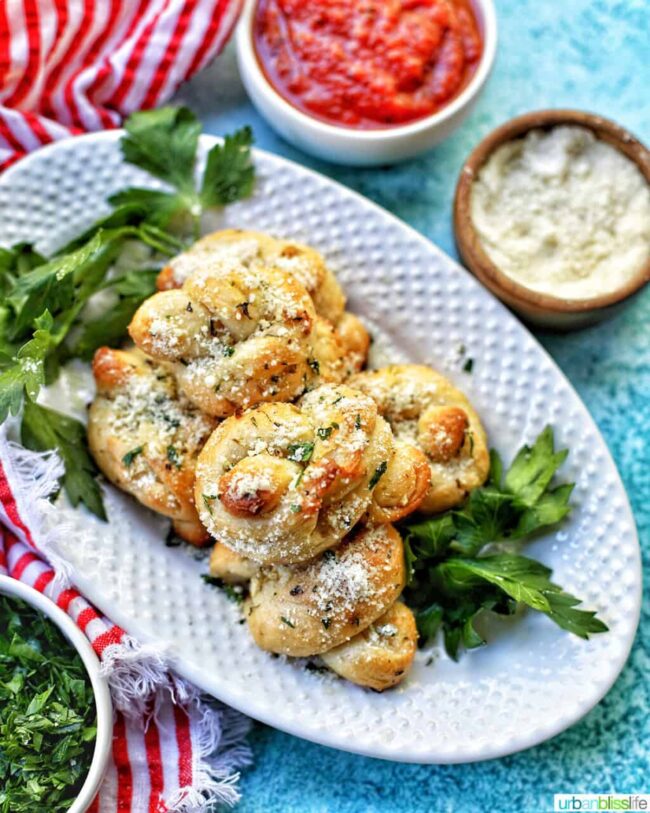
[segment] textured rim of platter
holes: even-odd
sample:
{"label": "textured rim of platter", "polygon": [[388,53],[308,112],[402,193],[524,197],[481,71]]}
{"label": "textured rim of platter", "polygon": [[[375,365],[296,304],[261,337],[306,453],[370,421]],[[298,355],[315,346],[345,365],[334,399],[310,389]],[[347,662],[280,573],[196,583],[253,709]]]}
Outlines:
{"label": "textured rim of platter", "polygon": [[[632,513],[615,465],[591,417],[565,377],[528,331],[467,272],[417,232],[363,197],[292,162],[256,149],[258,180],[254,197],[224,209],[204,230],[239,225],[305,241],[322,251],[348,293],[350,308],[366,319],[389,359],[428,362],[445,373],[469,395],[485,422],[491,443],[507,460],[549,422],[554,426],[557,445],[571,448],[560,479],[576,481],[571,519],[558,530],[532,541],[523,551],[553,567],[555,580],[601,614],[611,631],[585,642],[561,630],[540,614],[526,613],[514,619],[488,621],[490,644],[451,662],[439,643],[419,652],[411,674],[400,688],[379,695],[265,653],[255,646],[234,605],[198,577],[208,569],[204,555],[163,545],[166,523],[106,485],[109,525],[60,501],[56,507],[25,489],[14,448],[0,432],[0,452],[20,510],[35,536],[70,563],[72,579],[104,613],[139,638],[164,648],[178,672],[227,704],[277,728],[322,744],[374,757],[422,763],[458,763],[498,757],[536,745],[572,725],[596,705],[612,685],[627,659],[638,623],[641,598],[640,552]],[[0,178],[0,246],[29,239],[47,253],[107,211],[103,203],[109,193],[130,184],[163,186],[120,160],[119,130],[54,143],[15,165]],[[46,395],[49,404],[79,412],[75,378],[68,378]],[[463,358],[474,358],[472,375],[462,372]],[[202,136],[202,154],[219,139]]]}

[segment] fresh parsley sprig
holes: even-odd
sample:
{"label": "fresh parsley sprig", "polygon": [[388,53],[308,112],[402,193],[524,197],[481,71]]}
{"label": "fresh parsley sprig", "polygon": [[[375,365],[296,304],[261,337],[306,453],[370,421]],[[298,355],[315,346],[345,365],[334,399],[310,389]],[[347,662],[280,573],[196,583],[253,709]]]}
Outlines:
{"label": "fresh parsley sprig", "polygon": [[187,219],[191,222],[193,235],[196,239],[200,234],[200,220],[203,210],[224,205],[249,196],[253,190],[254,172],[250,149],[253,139],[250,127],[245,127],[231,135],[225,136],[224,143],[216,145],[208,152],[202,177],[197,185],[195,178],[197,170],[197,155],[201,125],[191,111],[186,108],[163,107],[156,110],[133,113],[124,125],[128,135],[121,140],[122,152],[125,160],[153,175],[172,187],[172,191],[132,187],[115,194],[108,200],[115,206],[136,205],[146,209],[148,222],[163,228]]}
{"label": "fresh parsley sprig", "polygon": [[531,447],[523,446],[504,475],[501,458],[493,450],[489,479],[485,486],[472,492],[465,506],[426,520],[405,522],[402,529],[410,578],[404,598],[415,611],[422,643],[427,643],[442,629],[447,653],[456,660],[461,645],[469,649],[486,643],[475,627],[475,621],[485,610],[511,616],[520,603],[545,614],[562,628],[584,638],[608,629],[592,612],[576,609],[580,601],[552,582],[550,569],[510,548],[536,532],[560,522],[570,511],[569,500],[574,484],[552,485],[553,477],[566,458],[567,450],[555,452],[552,428],[546,427]]}
{"label": "fresh parsley sprig", "polygon": [[[0,424],[23,409],[22,432],[24,443],[37,450],[57,449],[67,469],[61,484],[74,505],[81,501],[99,517],[104,518],[101,494],[94,478],[96,470],[86,449],[83,425],[36,403],[41,387],[57,379],[61,365],[72,358],[90,359],[99,345],[120,346],[135,310],[154,290],[159,267],[132,268],[118,275],[113,268],[118,258],[123,258],[131,240],[147,245],[153,263],[184,249],[185,223],[190,221],[195,238],[199,233],[201,213],[206,209],[223,205],[251,194],[254,177],[250,148],[253,133],[245,127],[208,151],[202,178],[196,183],[200,123],[189,109],[168,107],[134,114],[126,121],[121,147],[125,160],[166,183],[171,190],[157,190],[135,187],[116,193],[109,200],[113,209],[47,259],[25,242],[0,251]],[[109,304],[101,313],[86,317],[89,300],[102,292],[110,292]]]}

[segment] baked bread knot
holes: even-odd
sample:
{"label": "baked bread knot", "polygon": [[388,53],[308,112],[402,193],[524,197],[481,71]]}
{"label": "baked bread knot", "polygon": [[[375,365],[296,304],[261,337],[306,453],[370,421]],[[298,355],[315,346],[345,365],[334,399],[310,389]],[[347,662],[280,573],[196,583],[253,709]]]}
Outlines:
{"label": "baked bread knot", "polygon": [[400,536],[391,525],[364,528],[354,533],[335,549],[326,551],[317,558],[300,566],[263,568],[251,581],[249,598],[245,605],[244,613],[255,642],[265,650],[286,655],[304,657],[322,653],[345,642],[365,629],[384,613],[396,600],[404,587],[406,578],[403,546]]}
{"label": "baked bread knot", "polygon": [[428,466],[421,451],[395,443],[389,425],[379,414],[373,399],[345,385],[323,385],[303,396],[297,404],[265,404],[223,421],[208,441],[198,458],[195,496],[200,516],[210,534],[236,552],[263,565],[300,563],[339,543],[366,514],[371,520],[384,522],[401,518],[415,509],[429,488]]}
{"label": "baked bread knot", "polygon": [[166,366],[155,362],[137,350],[123,351],[102,347],[96,351],[92,365],[97,391],[89,410],[88,440],[91,453],[104,475],[119,488],[133,496],[144,505],[172,519],[175,532],[190,543],[201,546],[209,541],[209,536],[199,519],[194,502],[194,479],[196,459],[200,450],[216,426],[216,421],[202,414],[178,392],[175,379]]}
{"label": "baked bread knot", "polygon": [[293,276],[306,290],[312,299],[317,314],[331,323],[336,329],[339,341],[347,357],[346,363],[348,375],[360,371],[365,364],[369,346],[369,334],[359,319],[345,311],[345,295],[335,276],[327,266],[322,255],[311,247],[292,241],[279,239],[260,232],[236,229],[225,229],[205,236],[186,251],[171,260],[158,276],[157,283],[158,290],[168,290],[181,287],[190,276],[201,269],[235,262],[254,270],[266,267],[277,268]]}
{"label": "baked bread knot", "polygon": [[[205,413],[218,417],[225,417],[257,403],[292,400],[322,379],[339,381],[344,375],[343,358],[344,350],[318,321],[312,301],[302,285],[286,272],[271,267],[249,268],[233,263],[202,267],[186,280],[182,288],[160,292],[147,299],[134,315],[128,330],[136,345],[153,358],[171,363],[180,388],[190,400]],[[322,361],[316,355],[321,352],[325,355]]]}
{"label": "baked bread knot", "polygon": [[426,366],[413,364],[403,364],[361,373],[352,377],[348,383],[372,397],[378,405],[380,414],[389,422],[397,439],[416,446],[425,453],[431,473],[431,485],[418,510],[425,514],[441,512],[460,504],[471,491],[484,483],[489,472],[489,455],[486,434],[477,414],[466,397],[443,376]]}
{"label": "baked bread knot", "polygon": [[341,645],[321,654],[321,660],[334,672],[353,683],[379,691],[393,687],[402,681],[412,665],[417,648],[418,634],[414,615],[406,605],[398,601],[362,632]]}
{"label": "baked bread knot", "polygon": [[248,268],[274,267],[289,273],[306,289],[313,301],[318,314],[335,324],[344,312],[345,296],[333,273],[328,269],[321,254],[312,248],[295,242],[276,238],[260,232],[235,229],[226,229],[209,234],[195,243],[186,251],[171,260],[158,276],[157,286],[160,291],[181,287],[190,276],[208,265],[236,262]]}
{"label": "baked bread knot", "polygon": [[243,585],[248,583],[257,572],[259,568],[257,564],[235,552],[221,543],[216,543],[211,551],[209,565],[209,572],[211,576],[221,579],[224,583],[232,585]]}
{"label": "baked bread knot", "polygon": [[360,372],[366,364],[370,345],[370,335],[360,319],[346,310],[336,324],[336,332],[344,350],[348,375]]}

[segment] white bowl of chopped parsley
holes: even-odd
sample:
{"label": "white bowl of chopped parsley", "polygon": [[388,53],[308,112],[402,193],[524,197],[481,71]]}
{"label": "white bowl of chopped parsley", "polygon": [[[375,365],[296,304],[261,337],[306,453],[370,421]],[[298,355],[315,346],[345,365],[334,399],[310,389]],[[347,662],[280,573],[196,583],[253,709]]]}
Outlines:
{"label": "white bowl of chopped parsley", "polygon": [[52,813],[82,813],[88,809],[98,791],[111,747],[113,722],[112,704],[106,680],[100,675],[100,664],[89,642],[70,618],[50,600],[35,590],[11,578],[0,576],[0,813],[33,813],[36,809]]}

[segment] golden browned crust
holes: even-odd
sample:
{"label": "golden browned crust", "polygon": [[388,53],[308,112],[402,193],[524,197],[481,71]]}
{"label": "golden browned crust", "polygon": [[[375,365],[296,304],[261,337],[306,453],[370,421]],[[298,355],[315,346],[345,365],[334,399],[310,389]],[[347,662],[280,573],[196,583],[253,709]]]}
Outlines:
{"label": "golden browned crust", "polygon": [[155,359],[171,363],[180,387],[188,398],[205,413],[223,418],[243,408],[263,402],[292,400],[303,392],[313,375],[309,362],[312,356],[310,340],[316,316],[312,302],[305,290],[293,277],[277,269],[263,268],[252,271],[242,266],[232,265],[197,271],[187,279],[182,288],[160,292],[147,299],[136,313],[129,327],[130,334],[137,346]]}
{"label": "golden browned crust", "polygon": [[418,634],[414,616],[410,609],[401,602],[396,602],[381,616],[362,632],[341,645],[321,654],[322,661],[333,671],[353,683],[379,691],[393,687],[405,678],[413,662],[417,648]]}
{"label": "golden browned crust", "polygon": [[90,450],[99,467],[109,480],[153,510],[171,518],[177,534],[194,545],[203,545],[209,541],[209,535],[199,520],[194,503],[194,472],[198,453],[216,425],[215,421],[201,414],[178,393],[174,378],[164,366],[146,358],[139,350],[123,351],[102,347],[97,350],[93,362],[93,372],[98,390],[89,411],[88,436]]}
{"label": "golden browned crust", "polygon": [[333,323],[337,322],[344,310],[345,296],[335,277],[327,267],[321,254],[311,247],[292,241],[275,238],[267,234],[248,230],[226,229],[205,236],[184,253],[173,259],[160,273],[157,282],[158,290],[168,290],[175,287],[181,287],[191,274],[210,263],[234,261],[254,269],[262,266],[279,268],[295,277],[308,292],[314,303],[317,313]]}
{"label": "golden browned crust", "polygon": [[248,583],[256,574],[259,568],[254,562],[240,555],[221,543],[216,543],[212,549],[209,564],[210,575],[221,580],[227,584],[238,585]]}
{"label": "golden browned crust", "polygon": [[[331,324],[336,331],[338,344],[345,357],[345,376],[360,371],[365,364],[370,341],[368,333],[358,318],[345,311],[345,296],[335,276],[327,266],[321,254],[311,247],[292,241],[280,239],[255,231],[235,229],[225,229],[205,236],[185,252],[171,260],[158,276],[157,287],[161,291],[182,287],[186,280],[197,271],[218,264],[236,262],[252,270],[264,267],[277,268],[292,275],[306,290],[313,302],[317,314]],[[344,379],[337,373],[337,377],[324,377],[322,381],[340,381]]]}
{"label": "golden browned crust", "polygon": [[400,536],[391,525],[359,530],[336,548],[301,566],[262,569],[251,581],[250,598],[245,607],[245,615],[256,643],[263,649],[292,656],[307,656],[324,652],[358,634],[385,612],[401,593],[406,579],[403,548]]}
{"label": "golden browned crust", "polygon": [[196,484],[196,501],[202,521],[213,536],[242,555],[264,564],[291,564],[304,561],[337,544],[368,511],[372,522],[385,522],[414,510],[426,492],[429,473],[421,452],[404,444],[396,445],[387,422],[379,416],[373,399],[344,385],[324,385],[305,395],[298,404],[266,404],[227,419],[217,428],[198,458]]}
{"label": "golden browned crust", "polygon": [[396,438],[417,446],[426,455],[431,473],[431,485],[418,510],[423,513],[430,514],[444,511],[461,503],[471,491],[484,483],[489,471],[489,455],[485,431],[477,414],[466,397],[443,376],[426,366],[413,364],[403,364],[361,373],[351,378],[349,383],[371,396],[378,405],[380,414],[390,423]]}

